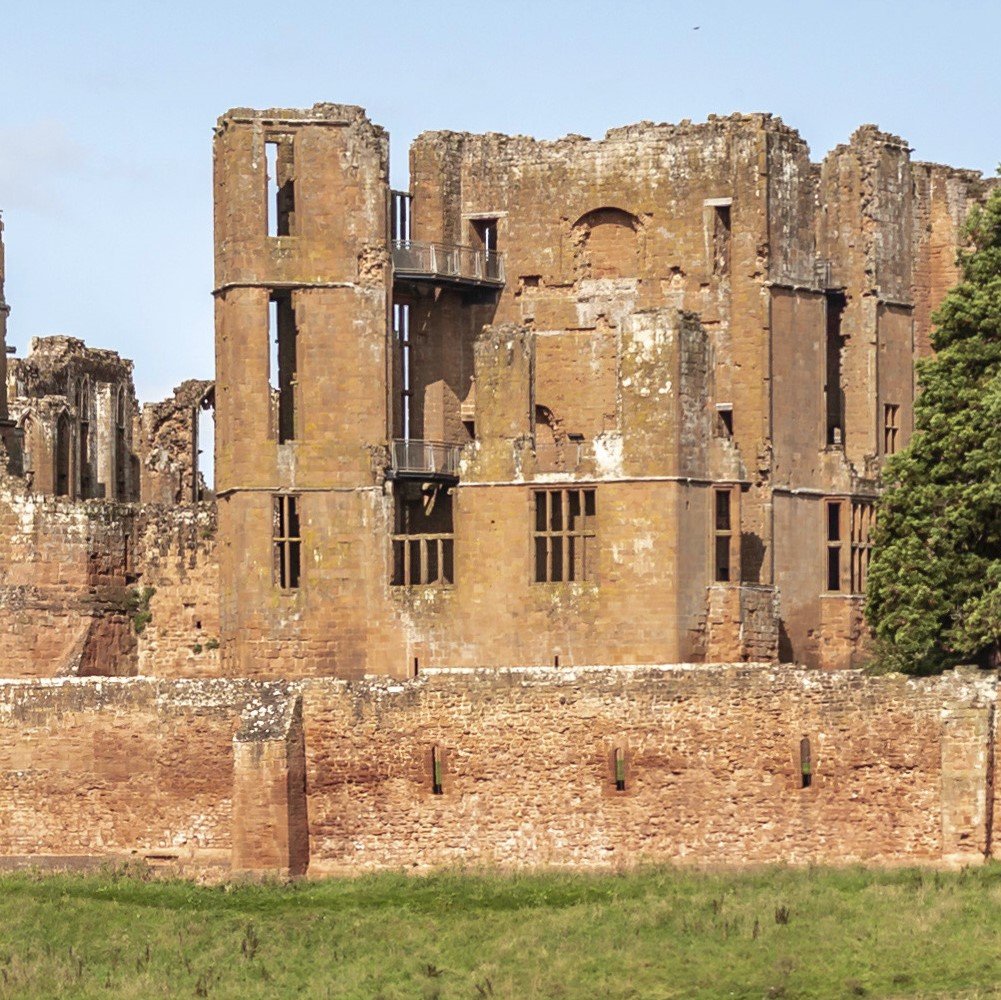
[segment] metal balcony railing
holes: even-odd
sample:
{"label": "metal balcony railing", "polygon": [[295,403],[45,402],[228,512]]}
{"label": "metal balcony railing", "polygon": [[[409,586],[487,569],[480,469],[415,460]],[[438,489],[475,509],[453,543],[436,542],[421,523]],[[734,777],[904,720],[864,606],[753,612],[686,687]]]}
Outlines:
{"label": "metal balcony railing", "polygon": [[396,439],[392,441],[391,456],[391,471],[394,475],[438,477],[458,479],[461,445],[439,442],[409,439]]}
{"label": "metal balcony railing", "polygon": [[394,273],[399,276],[494,286],[504,285],[504,268],[503,255],[497,252],[488,252],[461,245],[419,242],[410,240],[393,240],[391,245]]}

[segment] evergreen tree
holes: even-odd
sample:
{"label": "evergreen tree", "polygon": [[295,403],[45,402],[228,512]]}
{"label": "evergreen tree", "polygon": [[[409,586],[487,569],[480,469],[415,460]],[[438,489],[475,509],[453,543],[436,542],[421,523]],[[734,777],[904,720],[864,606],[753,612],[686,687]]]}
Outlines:
{"label": "evergreen tree", "polygon": [[908,448],[889,460],[883,475],[888,487],[879,504],[874,550],[868,577],[866,611],[883,665],[910,673],[932,673],[965,661],[1001,667],[1001,185],[995,186],[985,206],[973,212],[966,226],[971,248],[958,255],[963,281],[950,291],[935,314],[934,357],[918,364],[920,392],[915,404],[916,432]]}

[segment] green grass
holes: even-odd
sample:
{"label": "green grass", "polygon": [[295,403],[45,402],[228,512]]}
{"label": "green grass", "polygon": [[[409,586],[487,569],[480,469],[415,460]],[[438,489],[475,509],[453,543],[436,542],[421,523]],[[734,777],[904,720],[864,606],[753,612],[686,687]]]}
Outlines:
{"label": "green grass", "polygon": [[771,868],[742,874],[658,868],[603,875],[540,874],[520,875],[445,873],[421,878],[396,874],[284,885],[232,884],[209,887],[113,872],[97,875],[9,874],[0,876],[0,997],[40,997],[393,998],[672,998],[1001,997],[1001,865],[948,874],[916,869],[888,871]]}

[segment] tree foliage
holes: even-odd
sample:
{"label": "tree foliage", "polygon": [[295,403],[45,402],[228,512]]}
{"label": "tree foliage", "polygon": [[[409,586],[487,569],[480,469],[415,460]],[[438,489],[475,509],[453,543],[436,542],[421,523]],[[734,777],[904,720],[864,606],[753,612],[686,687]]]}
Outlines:
{"label": "tree foliage", "polygon": [[888,461],[884,475],[888,487],[879,504],[875,544],[868,578],[866,612],[884,665],[912,673],[932,673],[964,661],[1001,666],[1001,186],[995,186],[985,206],[974,210],[966,226],[970,249],[959,253],[962,282],[949,292],[934,316],[932,343],[937,353],[917,365],[920,390],[915,406],[915,434],[908,448]]}

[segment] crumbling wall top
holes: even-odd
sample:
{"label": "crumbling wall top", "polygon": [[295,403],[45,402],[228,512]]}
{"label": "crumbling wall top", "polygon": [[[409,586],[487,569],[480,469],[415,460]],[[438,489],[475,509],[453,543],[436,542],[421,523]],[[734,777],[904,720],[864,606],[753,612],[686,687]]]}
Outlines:
{"label": "crumbling wall top", "polygon": [[230,109],[218,118],[216,132],[220,133],[232,124],[243,124],[287,126],[315,125],[352,126],[370,129],[376,136],[385,136],[387,131],[367,118],[366,110],[361,106],[328,102],[319,102],[307,109],[283,108],[255,109],[243,107]]}
{"label": "crumbling wall top", "polygon": [[710,115],[705,123],[695,123],[686,119],[677,124],[643,121],[609,129],[602,139],[595,140],[579,134],[569,134],[553,140],[541,140],[525,135],[508,135],[496,132],[472,133],[443,130],[426,131],[415,137],[414,146],[440,146],[446,148],[460,148],[466,144],[500,150],[512,157],[563,153],[569,149],[587,146],[596,149],[605,144],[652,142],[666,142],[683,138],[714,138],[722,134],[749,133],[761,131],[788,136],[805,144],[797,130],[784,124],[781,118],[765,113],[742,114],[736,113],[728,116]]}

